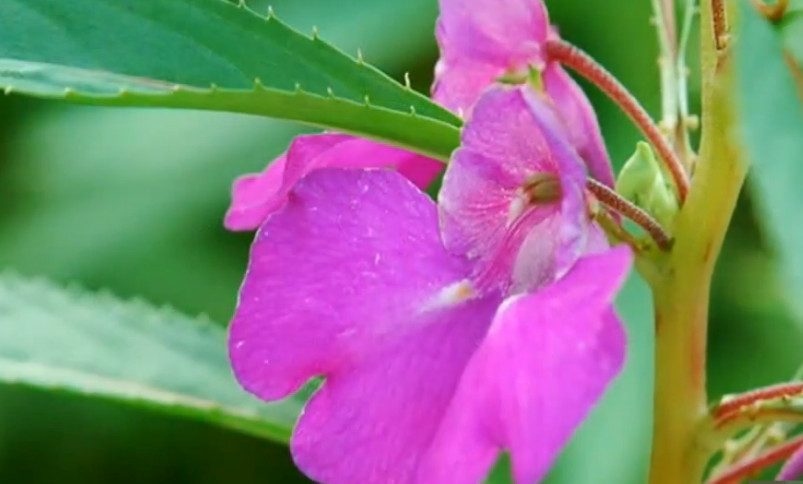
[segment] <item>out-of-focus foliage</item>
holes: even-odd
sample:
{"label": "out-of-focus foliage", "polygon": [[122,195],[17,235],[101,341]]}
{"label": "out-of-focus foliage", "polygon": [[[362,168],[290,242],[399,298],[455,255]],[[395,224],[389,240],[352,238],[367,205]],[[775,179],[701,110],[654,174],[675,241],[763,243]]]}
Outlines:
{"label": "out-of-focus foliage", "polygon": [[791,0],[787,11],[779,25],[785,46],[789,53],[797,62],[799,67],[803,65],[803,0]]}
{"label": "out-of-focus foliage", "polygon": [[225,330],[204,318],[191,319],[167,308],[155,308],[141,301],[122,301],[108,294],[91,294],[75,288],[61,289],[40,280],[27,280],[11,274],[0,274],[0,378],[2,384],[73,393],[87,397],[106,398],[179,416],[185,416],[227,427],[260,437],[286,443],[304,401],[298,396],[267,404],[242,391],[233,380],[227,356]]}
{"label": "out-of-focus foliage", "polygon": [[[803,254],[800,250],[800,244],[803,239],[803,215],[800,211],[800,183],[803,177],[803,84],[797,85],[792,69],[784,56],[784,44],[780,33],[747,2],[742,1],[740,34],[736,48],[736,62],[740,92],[740,115],[746,150],[751,165],[752,185],[763,224],[782,259],[789,294],[795,295],[803,291]],[[787,40],[794,43],[795,35],[787,34]]]}
{"label": "out-of-focus foliage", "polygon": [[[229,319],[246,260],[250,234],[229,234],[221,228],[231,182],[238,174],[257,170],[283,150],[298,128],[287,123],[246,116],[215,113],[84,108],[0,97],[0,266],[66,283],[75,281],[91,289],[107,289],[122,297],[140,296],[158,305],[168,304],[187,314],[206,313],[219,322]],[[174,419],[110,403],[0,386],[0,482],[148,482],[193,483],[308,482],[295,471],[285,448],[200,423]],[[800,361],[800,334],[781,297],[772,254],[766,249],[749,199],[741,204],[719,266],[712,302],[710,381],[713,395],[788,378]],[[635,277],[617,302],[628,326],[629,350],[627,369],[564,453],[550,479],[550,483],[603,482],[641,484],[649,455],[652,395],[652,326],[648,291]],[[276,15],[305,33],[317,25],[322,37],[353,54],[360,46],[366,58],[399,79],[409,70],[415,87],[426,92],[436,56],[433,34],[436,0],[273,0]],[[565,37],[585,48],[620,78],[655,116],[658,112],[657,48],[647,0],[621,0],[614,9],[608,0],[547,0],[553,19]],[[610,101],[588,88],[614,161],[619,165],[632,153],[639,134]],[[267,12],[267,1],[252,3],[252,8]],[[692,99],[700,92],[692,74]],[[690,67],[695,70],[696,55],[690,54]]]}

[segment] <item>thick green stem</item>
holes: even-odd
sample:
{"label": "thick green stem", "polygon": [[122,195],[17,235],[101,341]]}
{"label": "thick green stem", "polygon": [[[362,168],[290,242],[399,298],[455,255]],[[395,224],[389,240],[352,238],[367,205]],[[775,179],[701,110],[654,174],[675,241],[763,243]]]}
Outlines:
{"label": "thick green stem", "polygon": [[670,272],[663,274],[661,283],[653,286],[656,318],[656,387],[655,391],[653,443],[650,479],[650,484],[696,484],[701,482],[707,452],[700,447],[696,432],[706,415],[705,371],[706,320],[708,309],[708,279],[702,271],[696,274],[676,263],[673,256],[669,263]]}
{"label": "thick green stem", "polygon": [[746,168],[736,144],[733,74],[726,52],[717,49],[710,0],[701,4],[703,96],[703,136],[697,170],[687,199],[676,220],[674,231],[676,238],[671,254],[649,278],[654,294],[656,318],[656,361],[653,444],[650,477],[650,484],[697,484],[702,481],[705,465],[711,452],[710,443],[701,430],[708,418],[705,371],[709,293],[714,268],[745,174]]}

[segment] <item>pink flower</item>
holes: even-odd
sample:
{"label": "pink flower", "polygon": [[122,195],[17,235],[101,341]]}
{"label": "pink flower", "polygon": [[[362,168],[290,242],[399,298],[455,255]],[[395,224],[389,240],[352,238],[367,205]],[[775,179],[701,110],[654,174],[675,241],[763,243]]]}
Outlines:
{"label": "pink flower", "polygon": [[791,481],[797,479],[803,478],[803,447],[801,447],[784,465],[777,477],[777,481]]}
{"label": "pink flower", "polygon": [[441,10],[436,32],[442,55],[436,67],[436,77],[432,96],[449,109],[463,111],[467,116],[482,92],[499,78],[508,75],[526,74],[529,68],[534,68],[541,72],[544,90],[560,117],[568,138],[595,178],[612,187],[614,180],[612,169],[592,106],[580,88],[558,64],[547,58],[545,44],[551,38],[557,38],[557,32],[550,26],[546,8],[541,0],[440,0]]}
{"label": "pink flower", "polygon": [[319,169],[300,180],[258,232],[230,332],[230,354],[236,377],[246,389],[266,401],[287,397],[314,376],[326,379],[307,405],[292,438],[291,450],[298,466],[313,479],[330,484],[468,484],[481,482],[502,449],[510,451],[515,483],[528,484],[541,479],[562,447],[622,366],[626,338],[611,305],[632,260],[628,248],[608,248],[584,213],[583,165],[555,124],[551,108],[521,89],[488,91],[464,131],[463,145],[447,175],[441,222],[434,202],[401,175],[387,170]]}
{"label": "pink flower", "polygon": [[473,117],[463,131],[461,147],[455,152],[447,170],[439,197],[440,214],[444,241],[447,248],[477,261],[477,283],[495,282],[517,291],[539,287],[563,275],[583,253],[589,252],[590,225],[584,200],[586,174],[583,162],[564,138],[551,104],[527,88],[507,89],[497,88],[488,91],[475,108]]}

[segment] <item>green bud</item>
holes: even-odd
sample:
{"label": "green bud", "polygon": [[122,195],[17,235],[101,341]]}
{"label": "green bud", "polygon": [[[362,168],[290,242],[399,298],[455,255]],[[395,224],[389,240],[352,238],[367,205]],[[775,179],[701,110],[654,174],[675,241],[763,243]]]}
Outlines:
{"label": "green bud", "polygon": [[663,226],[667,228],[671,226],[678,209],[678,201],[672,186],[661,167],[650,145],[644,142],[638,142],[634,154],[627,160],[619,174],[616,184],[616,191],[625,198],[649,213]]}

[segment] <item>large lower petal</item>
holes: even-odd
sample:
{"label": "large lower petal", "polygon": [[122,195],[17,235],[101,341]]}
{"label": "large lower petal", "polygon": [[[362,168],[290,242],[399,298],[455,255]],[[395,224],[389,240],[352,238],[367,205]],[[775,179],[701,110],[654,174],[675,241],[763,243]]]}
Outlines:
{"label": "large lower petal", "polygon": [[307,175],[291,193],[285,206],[266,221],[257,234],[230,333],[229,348],[236,377],[245,388],[263,399],[278,399],[292,393],[311,377],[324,376],[326,380],[303,414],[291,445],[299,468],[315,479],[330,484],[366,484],[413,483],[413,474],[448,405],[466,362],[481,340],[499,303],[498,299],[474,299],[464,280],[470,269],[465,258],[448,254],[440,242],[435,204],[399,174],[384,170],[346,170],[329,168]]}
{"label": "large lower petal", "polygon": [[[444,243],[452,252],[473,258],[482,272],[496,274],[498,285],[516,287],[523,290],[537,287],[564,273],[584,251],[588,222],[584,201],[585,169],[582,161],[564,138],[556,113],[542,97],[531,94],[528,88],[494,88],[484,94],[464,129],[461,148],[456,151],[447,170],[439,197],[439,205]],[[561,198],[552,202],[534,203],[529,199],[528,184],[544,175],[560,182]]]}
{"label": "large lower petal", "polygon": [[356,168],[377,167],[395,168],[419,187],[426,188],[445,167],[441,162],[398,148],[368,140],[340,134],[298,136],[291,144],[287,152],[272,163],[260,174],[247,175],[235,181],[232,194],[232,203],[225,217],[224,224],[229,230],[254,230],[272,213],[284,204],[289,192],[299,180],[312,171],[328,167]]}
{"label": "large lower petal", "polygon": [[625,352],[625,337],[621,324],[611,308],[612,301],[627,274],[631,261],[629,248],[616,248],[605,253],[581,259],[564,278],[536,293],[514,297],[505,302],[496,315],[486,338],[468,364],[448,413],[420,469],[419,482],[460,484],[479,483],[500,451],[507,450],[511,453],[514,481],[518,484],[533,484],[545,475],[555,458],[621,368]]}
{"label": "large lower petal", "polygon": [[[291,450],[297,465],[316,481],[331,484],[439,484],[431,481],[418,481],[415,477],[421,458],[425,455],[451,401],[460,377],[468,360],[484,335],[499,301],[486,299],[465,304],[457,309],[442,311],[425,321],[412,317],[406,323],[417,328],[407,329],[402,336],[384,344],[378,341],[373,355],[329,375],[324,385],[307,405],[291,443]],[[453,484],[449,479],[441,484]]]}

